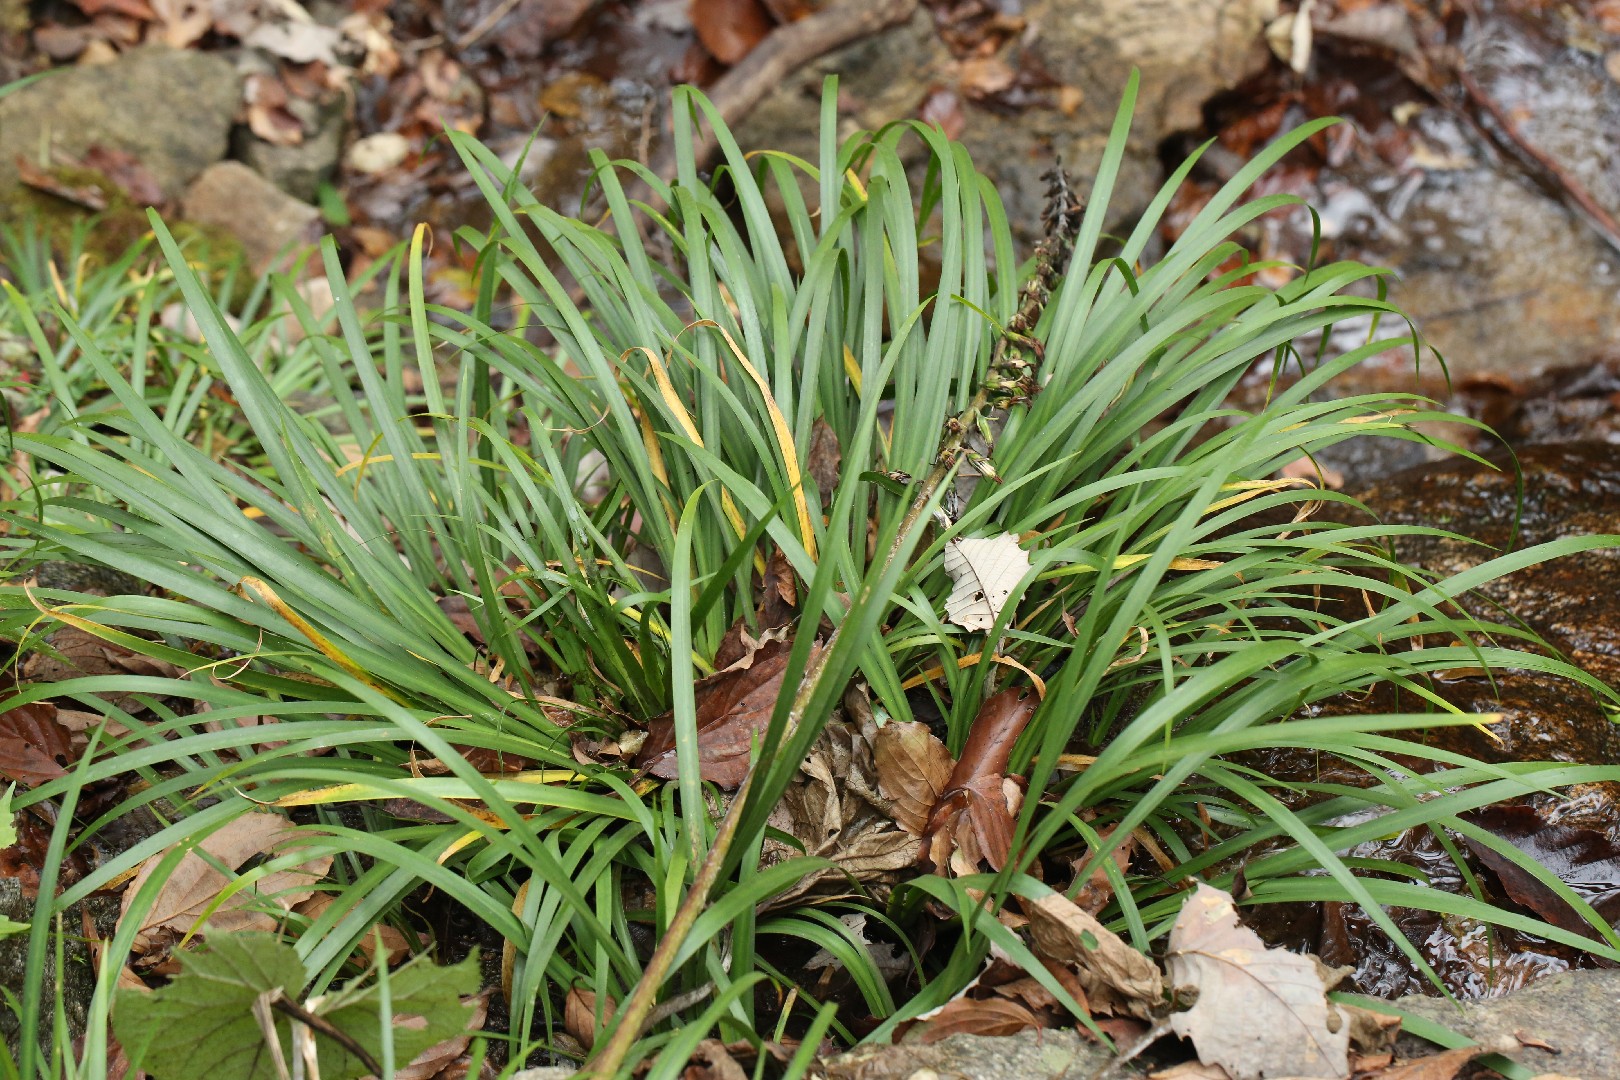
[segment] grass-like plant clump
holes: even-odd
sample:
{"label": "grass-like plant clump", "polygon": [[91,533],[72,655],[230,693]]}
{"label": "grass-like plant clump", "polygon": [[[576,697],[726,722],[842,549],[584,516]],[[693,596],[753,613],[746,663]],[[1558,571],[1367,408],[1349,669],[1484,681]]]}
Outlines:
{"label": "grass-like plant clump", "polygon": [[[1291,197],[1242,198],[1253,180],[1322,125],[1299,127],[1244,168],[1161,255],[1147,257],[1162,215],[1194,162],[1176,170],[1126,237],[1104,236],[1134,98],[1129,90],[1084,209],[1060,197],[1040,256],[1021,267],[998,196],[960,146],[920,123],[838,140],[833,93],[825,97],[819,162],[741,151],[701,94],[681,91],[675,112],[676,181],[598,157],[601,222],[539,206],[495,154],[464,134],[448,135],[489,202],[494,228],[454,238],[478,252],[478,305],[458,312],[425,301],[425,232],[377,267],[363,312],[329,242],[321,254],[335,303],[331,333],[283,281],[235,322],[158,222],[162,265],[121,264],[91,301],[49,282],[7,296],[44,362],[58,414],[8,443],[26,471],[5,510],[5,549],[19,571],[47,557],[118,568],[153,588],[114,597],[8,584],[0,628],[26,654],[63,626],[152,662],[151,669],[8,686],[0,712],[48,699],[105,716],[79,766],[16,796],[16,805],[58,804],[53,857],[141,811],[153,827],[58,891],[55,861],[44,867],[29,960],[43,970],[54,916],[160,855],[105,944],[79,1076],[103,1075],[117,977],[165,880],[186,852],[247,814],[290,814],[296,841],[225,876],[238,891],[313,862],[326,866],[318,915],[261,902],[294,942],[310,995],[354,974],[379,924],[414,932],[423,904],[452,905],[506,944],[511,1063],[561,1048],[566,1001],[592,1003],[603,1076],[652,1059],[650,1077],[676,1077],[700,1039],[800,1039],[783,1069],[802,1072],[821,1043],[879,1039],[962,990],[994,945],[1079,1009],[997,910],[1108,871],[1113,892],[1103,922],[1146,951],[1169,929],[1191,876],[1229,887],[1240,869],[1253,903],[1338,899],[1359,905],[1425,971],[1386,905],[1460,911],[1620,961],[1620,941],[1596,915],[1590,939],[1338,855],[1405,827],[1455,828],[1472,808],[1616,772],[1557,763],[1482,764],[1399,736],[1417,726],[1475,722],[1468,716],[1316,716],[1309,705],[1385,683],[1437,708],[1427,675],[1478,664],[1558,671],[1608,692],[1558,661],[1496,644],[1519,631],[1473,622],[1448,601],[1497,576],[1598,540],[1518,551],[1437,582],[1391,558],[1392,527],[1333,525],[1314,510],[1343,496],[1275,477],[1283,465],[1356,435],[1419,439],[1415,426],[1445,416],[1421,400],[1378,394],[1320,400],[1335,375],[1389,349],[1422,349],[1384,295],[1384,272],[1349,262],[1299,268],[1280,289],[1260,286],[1232,236]],[[1001,843],[862,876],[783,825],[803,761],[833,729],[928,720],[957,758],[994,691],[1040,684],[1042,697],[994,778],[1024,776]],[[774,707],[756,706],[731,751],[755,762],[740,790],[706,770],[713,672],[752,655]],[[1307,747],[1365,774],[1361,785],[1266,777],[1244,751]],[[850,971],[860,1009],[823,1003],[790,958],[825,947]],[[952,599],[965,538],[1014,567],[1003,594]],[[1222,405],[1237,380],[1262,360],[1298,370],[1252,415]],[[907,976],[886,982],[867,936],[933,942]],[[632,735],[652,720],[671,746],[665,781],[634,768]],[[722,165],[706,179],[689,149],[703,123],[717,136]],[[1162,864],[1110,858],[1132,834],[1150,840]],[[158,316],[177,297],[198,333],[162,331]],[[321,419],[288,402],[311,388],[333,404]],[[920,189],[901,154],[908,140],[927,160]],[[25,1031],[50,1004],[25,1001]],[[1343,348],[1351,321],[1373,331]]]}

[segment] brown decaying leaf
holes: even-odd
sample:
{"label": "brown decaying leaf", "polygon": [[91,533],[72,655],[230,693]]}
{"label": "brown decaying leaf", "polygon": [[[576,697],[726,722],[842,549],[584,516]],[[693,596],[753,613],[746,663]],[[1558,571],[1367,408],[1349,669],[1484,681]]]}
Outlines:
{"label": "brown decaying leaf", "polygon": [[422,1051],[407,1066],[395,1070],[392,1080],[438,1080],[466,1050],[473,1036],[481,1032],[486,1018],[490,991],[485,990],[471,998],[461,998],[463,1006],[470,1004],[466,1028],[461,1032]]}
{"label": "brown decaying leaf", "polygon": [[1231,1080],[1230,1074],[1218,1065],[1207,1065],[1195,1061],[1181,1063],[1171,1068],[1154,1072],[1149,1075],[1149,1080]]}
{"label": "brown decaying leaf", "polygon": [[[1090,873],[1085,884],[1074,897],[1075,903],[1090,914],[1095,915],[1105,907],[1114,895],[1114,888],[1104,865],[1098,864]],[[1127,867],[1138,842],[1137,836],[1133,833],[1110,851],[1108,858],[1122,874]],[[1099,838],[1106,841],[1112,836],[1115,826],[1111,825],[1099,831]],[[1076,872],[1091,858],[1092,850],[1088,849],[1086,856],[1075,861]]]}
{"label": "brown decaying leaf", "polygon": [[107,208],[107,200],[103,191],[95,184],[72,185],[67,183],[51,171],[41,167],[32,160],[17,154],[15,161],[19,182],[28,187],[92,211],[101,211]]}
{"label": "brown decaying leaf", "polygon": [[1171,931],[1167,955],[1170,978],[1180,997],[1184,987],[1197,993],[1193,1007],[1170,1015],[1172,1031],[1192,1041],[1202,1062],[1220,1064],[1237,1080],[1284,1076],[1341,1080],[1348,1075],[1349,1025],[1331,1011],[1321,965],[1315,958],[1265,946],[1257,934],[1240,924],[1231,895],[1201,883],[1185,903]]}
{"label": "brown decaying leaf", "polygon": [[984,999],[959,997],[921,1018],[919,1024],[907,1036],[908,1041],[931,1043],[956,1035],[1004,1036],[1044,1027],[1039,1017],[1021,1002],[997,996]]}
{"label": "brown decaying leaf", "polygon": [[[154,902],[145,915],[135,940],[135,951],[150,954],[198,928],[198,922],[208,912],[208,928],[213,931],[274,930],[279,921],[263,909],[276,906],[286,911],[311,897],[314,886],[330,869],[330,856],[313,859],[294,868],[277,871],[238,891],[210,911],[214,902],[234,880],[219,872],[195,850],[187,853],[162,885]],[[231,820],[196,846],[233,871],[256,856],[268,854],[297,834],[295,826],[277,814],[256,811]],[[130,903],[167,853],[159,853],[147,859],[124,893],[119,923],[128,915]]]}
{"label": "brown decaying leaf", "polygon": [[[747,775],[752,744],[767,728],[782,686],[791,648],[790,642],[773,641],[760,648],[749,667],[722,671],[699,682],[696,688],[698,754],[702,779],[729,788],[736,788]],[[660,778],[672,779],[679,775],[672,713],[667,713],[650,721],[648,738],[636,760],[637,766]]]}
{"label": "brown decaying leaf", "polygon": [[[857,725],[845,717],[835,717],[824,729],[768,820],[772,827],[797,839],[805,854],[827,858],[833,865],[811,874],[769,903],[772,908],[784,906],[811,892],[832,888],[847,893],[852,879],[876,896],[911,872],[920,850],[920,841],[897,826],[879,789],[870,741],[878,729],[868,713]],[[768,865],[799,853],[777,840],[767,840],[762,861]]]}
{"label": "brown decaying leaf", "polygon": [[918,118],[925,123],[937,124],[947,137],[954,140],[960,138],[967,124],[960,96],[953,90],[945,88],[936,88],[929,93],[918,110]]}
{"label": "brown decaying leaf", "polygon": [[74,4],[87,16],[93,18],[105,12],[111,12],[142,21],[151,21],[156,17],[152,7],[146,0],[74,0]]}
{"label": "brown decaying leaf", "polygon": [[76,758],[71,742],[71,733],[57,722],[57,706],[48,702],[32,702],[0,713],[0,775],[29,789],[67,775],[66,769]]}
{"label": "brown decaying leaf", "polygon": [[880,793],[890,801],[889,812],[902,829],[915,836],[922,836],[930,817],[949,781],[954,765],[947,748],[922,722],[890,722],[877,730],[871,742]]}
{"label": "brown decaying leaf", "polygon": [[741,60],[771,32],[774,24],[769,12],[759,0],[692,0],[691,11],[693,28],[704,47],[721,63],[731,65]]}
{"label": "brown decaying leaf", "polygon": [[972,724],[961,756],[953,770],[946,792],[961,787],[980,777],[1004,775],[1015,743],[1028,724],[1039,703],[1033,696],[1022,696],[1020,690],[1009,688],[994,695],[984,702]]}
{"label": "brown decaying leaf", "polygon": [[[1620,917],[1620,847],[1595,830],[1550,823],[1532,808],[1520,807],[1493,807],[1469,817],[1469,822],[1507,841],[1553,873],[1611,923]],[[1471,851],[1497,874],[1509,896],[1551,923],[1573,933],[1596,937],[1596,930],[1563,899],[1511,859],[1473,838],[1463,837]]]}
{"label": "brown decaying leaf", "polygon": [[[586,1050],[593,1048],[598,1028],[597,1015],[597,995],[591,990],[575,987],[566,994],[564,1009],[564,1027]],[[604,1023],[611,1020],[617,1011],[617,1002],[610,996],[605,1003],[602,1019]]]}
{"label": "brown decaying leaf", "polygon": [[1446,1051],[1425,1057],[1393,1064],[1377,1075],[1379,1080],[1455,1080],[1472,1060],[1491,1051],[1488,1047],[1476,1045]]}
{"label": "brown decaying leaf", "polygon": [[781,550],[776,549],[767,562],[762,584],[762,598],[758,608],[759,625],[766,630],[779,628],[788,624],[796,612],[798,605],[797,582],[791,565]]}
{"label": "brown decaying leaf", "polygon": [[[121,645],[106,641],[75,626],[66,626],[47,637],[46,643],[55,655],[42,651],[32,653],[23,663],[21,673],[25,680],[36,682],[56,682],[86,676],[109,675],[131,675],[161,678],[177,678],[184,674],[183,669],[171,664],[140,655]],[[118,707],[128,709],[138,703],[135,694],[106,694],[105,701]]]}
{"label": "brown decaying leaf", "polygon": [[823,506],[829,506],[841,475],[842,453],[836,433],[824,419],[818,418],[813,425],[810,446],[805,465],[805,473],[813,480]]}
{"label": "brown decaying leaf", "polygon": [[1095,1013],[1125,1015],[1147,1020],[1163,999],[1163,980],[1156,963],[1103,926],[1096,918],[1059,893],[1036,899],[1022,898],[1020,904],[1029,921],[1029,927],[1036,950],[1043,956],[1075,969],[1089,1007]]}
{"label": "brown decaying leaf", "polygon": [[694,1048],[691,1058],[682,1075],[683,1080],[748,1080],[748,1074],[737,1061],[726,1044],[717,1039],[704,1039]]}
{"label": "brown decaying leaf", "polygon": [[163,204],[163,193],[156,180],[138,158],[124,150],[93,144],[86,150],[83,165],[104,175],[126,195],[132,204],[139,206],[157,206]]}
{"label": "brown decaying leaf", "polygon": [[1016,814],[1021,804],[1022,788],[1004,776],[1014,743],[1027,725],[1038,704],[1034,697],[1022,697],[1016,688],[1002,691],[985,701],[973,723],[962,754],[928,820],[923,834],[925,859],[939,873],[949,868],[960,874],[976,872],[982,862],[999,871],[1009,858]]}

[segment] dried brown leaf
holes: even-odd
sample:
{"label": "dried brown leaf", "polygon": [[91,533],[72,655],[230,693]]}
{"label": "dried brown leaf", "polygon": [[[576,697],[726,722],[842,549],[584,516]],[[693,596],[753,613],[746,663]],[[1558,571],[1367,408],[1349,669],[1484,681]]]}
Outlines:
{"label": "dried brown leaf", "polygon": [[1163,1000],[1163,978],[1152,960],[1104,927],[1096,918],[1059,893],[1035,899],[1023,898],[1020,903],[1029,920],[1029,927],[1037,953],[1074,969],[1093,1013],[1128,1015],[1146,1020]]}
{"label": "dried brown leaf", "polygon": [[1003,1036],[1040,1028],[1044,1025],[1033,1012],[1020,1002],[999,997],[980,999],[959,997],[921,1018],[917,1026],[907,1033],[907,1041],[931,1043],[960,1034],[988,1036]]}
{"label": "dried brown leaf", "polygon": [[[576,987],[571,989],[566,996],[564,1006],[564,1027],[587,1051],[594,1046],[597,1030],[597,995],[592,990]],[[618,1003],[610,996],[605,1003],[603,1021],[610,1021],[616,1013]]]}
{"label": "dried brown leaf", "polygon": [[[1105,908],[1115,893],[1105,865],[1099,863],[1090,873],[1085,884],[1073,899],[1084,910],[1094,915]],[[1108,858],[1122,874],[1127,867],[1131,856],[1137,845],[1137,838],[1133,833],[1110,851]],[[1106,841],[1112,836],[1115,827],[1111,825],[1099,831],[1099,838]],[[1092,852],[1089,848],[1085,858],[1076,860],[1076,871],[1091,858]]]}
{"label": "dried brown leaf", "polygon": [[[272,906],[287,910],[311,897],[314,885],[324,876],[332,863],[329,855],[313,859],[295,868],[277,871],[238,891],[215,907],[215,900],[234,882],[203,858],[199,850],[234,871],[256,856],[269,854],[296,835],[297,829],[280,815],[258,811],[235,818],[199,843],[196,850],[187,853],[162,885],[154,903],[145,914],[134,944],[138,952],[148,952],[194,930],[206,913],[211,931],[230,931],[248,929],[272,931],[279,921],[263,909]],[[167,853],[159,853],[147,859],[124,893],[119,922],[127,915],[132,901]]]}
{"label": "dried brown leaf", "polygon": [[701,1041],[694,1049],[689,1063],[682,1074],[683,1080],[748,1080],[748,1074],[732,1055],[731,1048],[719,1040],[710,1038]]}
{"label": "dried brown leaf", "polygon": [[1434,1055],[1393,1064],[1380,1073],[1378,1080],[1455,1080],[1475,1058],[1489,1052],[1489,1048],[1477,1045],[1447,1050]]}
{"label": "dried brown leaf", "polygon": [[[161,678],[175,678],[184,674],[183,670],[175,665],[138,654],[121,645],[106,641],[75,626],[68,626],[51,633],[46,642],[56,656],[42,651],[34,653],[24,662],[22,674],[25,679],[37,682],[53,682],[88,676],[128,674]],[[120,695],[110,700],[133,700],[131,695]]]}
{"label": "dried brown leaf", "polygon": [[769,13],[760,0],[692,0],[691,16],[694,29],[703,46],[721,63],[731,65],[741,60],[772,31],[774,24]]}
{"label": "dried brown leaf", "polygon": [[1002,57],[993,55],[971,57],[961,62],[959,69],[959,84],[964,94],[970,98],[981,100],[1010,89],[1017,80],[1018,74]]}
{"label": "dried brown leaf", "polygon": [[32,702],[0,713],[0,775],[28,789],[65,776],[66,770],[77,759],[71,743],[72,733],[57,722],[57,706],[48,702]]}
{"label": "dried brown leaf", "polygon": [[[795,837],[804,853],[828,859],[834,864],[804,877],[793,889],[772,899],[771,907],[780,907],[803,895],[828,888],[848,891],[852,878],[869,890],[880,891],[914,869],[921,846],[917,838],[900,829],[886,810],[887,802],[877,791],[876,769],[867,733],[877,731],[871,721],[859,728],[837,716],[825,728],[770,817],[770,826]],[[764,859],[769,863],[798,853],[786,844],[768,840]]]}
{"label": "dried brown leaf", "polygon": [[86,149],[83,165],[102,174],[125,194],[131,203],[137,206],[157,206],[163,203],[163,193],[156,180],[138,158],[126,151],[95,144]]}
{"label": "dried brown leaf", "polygon": [[1348,1075],[1349,1026],[1332,1013],[1320,963],[1315,958],[1269,947],[1253,932],[1240,924],[1231,895],[1201,883],[1184,905],[1172,929],[1167,954],[1170,977],[1179,997],[1187,987],[1198,994],[1192,1008],[1171,1015],[1172,1030],[1192,1041],[1202,1062],[1220,1064],[1237,1080],[1284,1076],[1341,1080]]}
{"label": "dried brown leaf", "polygon": [[[425,943],[413,932],[414,942],[393,926],[386,923],[378,923],[360,941],[358,948],[368,962],[376,962],[379,936],[385,961],[391,967],[401,962],[421,949]],[[317,919],[334,901],[334,897],[328,893],[320,892],[293,906],[293,910],[311,920]]]}
{"label": "dried brown leaf", "polygon": [[806,460],[805,473],[813,480],[823,506],[830,504],[841,475],[842,453],[836,432],[824,419],[818,417],[813,426],[809,452]]}
{"label": "dried brown leaf", "polygon": [[466,1050],[472,1038],[481,1032],[486,1017],[490,991],[486,990],[478,994],[461,1000],[463,1006],[471,1006],[468,1012],[466,1028],[461,1032],[422,1051],[407,1065],[394,1071],[392,1080],[437,1080]]}
{"label": "dried brown leaf", "polygon": [[1155,1072],[1149,1075],[1149,1080],[1231,1080],[1230,1074],[1218,1065],[1208,1065],[1198,1062],[1185,1062],[1168,1069]]}
{"label": "dried brown leaf", "polygon": [[949,866],[958,874],[974,873],[986,862],[998,871],[1010,854],[1014,818],[1022,802],[1022,790],[1004,776],[1012,749],[1034,712],[1038,701],[1010,688],[987,699],[976,716],[963,751],[937,804],[931,813],[923,834],[928,863],[941,873]]}
{"label": "dried brown leaf", "polygon": [[[698,754],[702,779],[729,788],[737,787],[747,775],[752,746],[769,724],[783,681],[792,645],[773,641],[760,648],[747,668],[724,670],[699,682],[696,690]],[[673,716],[669,712],[650,721],[648,738],[635,762],[654,776],[673,780],[678,774]]]}
{"label": "dried brown leaf", "polygon": [[947,748],[922,722],[890,722],[878,729],[873,738],[873,753],[880,793],[889,801],[888,811],[902,829],[915,836],[921,836],[950,778],[954,765]]}
{"label": "dried brown leaf", "polygon": [[74,0],[74,4],[86,15],[93,18],[105,12],[111,12],[142,21],[150,21],[156,17],[152,6],[145,0]]}
{"label": "dried brown leaf", "polygon": [[108,207],[106,195],[97,184],[70,184],[52,171],[41,167],[29,158],[19,155],[14,158],[19,182],[28,187],[92,211],[102,211]]}
{"label": "dried brown leaf", "polygon": [[1020,690],[1010,688],[994,695],[984,702],[973,722],[961,756],[952,772],[947,791],[966,787],[977,778],[1004,775],[1015,743],[1028,724],[1038,705],[1037,698],[1021,696]]}

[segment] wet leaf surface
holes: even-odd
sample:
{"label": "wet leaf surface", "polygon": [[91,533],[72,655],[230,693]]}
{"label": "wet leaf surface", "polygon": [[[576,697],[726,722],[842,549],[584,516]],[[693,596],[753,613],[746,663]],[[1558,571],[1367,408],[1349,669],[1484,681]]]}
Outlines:
{"label": "wet leaf surface", "polygon": [[[1550,823],[1530,807],[1493,807],[1471,817],[1470,822],[1502,838],[1552,872],[1612,924],[1620,915],[1620,847],[1594,830]],[[1595,929],[1562,898],[1511,859],[1472,837],[1463,837],[1472,853],[1496,873],[1510,897],[1555,925],[1575,933],[1595,936]]]}

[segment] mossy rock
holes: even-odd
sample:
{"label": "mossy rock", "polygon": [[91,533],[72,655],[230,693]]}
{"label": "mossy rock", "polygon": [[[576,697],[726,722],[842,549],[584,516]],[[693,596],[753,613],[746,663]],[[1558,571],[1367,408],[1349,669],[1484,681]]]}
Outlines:
{"label": "mossy rock", "polygon": [[[65,189],[96,193],[107,209],[93,212],[67,198],[22,185],[0,192],[0,225],[16,230],[33,230],[43,238],[60,263],[86,255],[108,264],[152,236],[146,208],[131,201],[125,192],[102,172],[83,166],[63,165],[47,170],[48,175]],[[223,228],[177,220],[168,223],[172,233],[194,261],[207,268],[210,283],[218,287],[234,269],[237,280],[245,290],[246,253],[240,241]]]}

